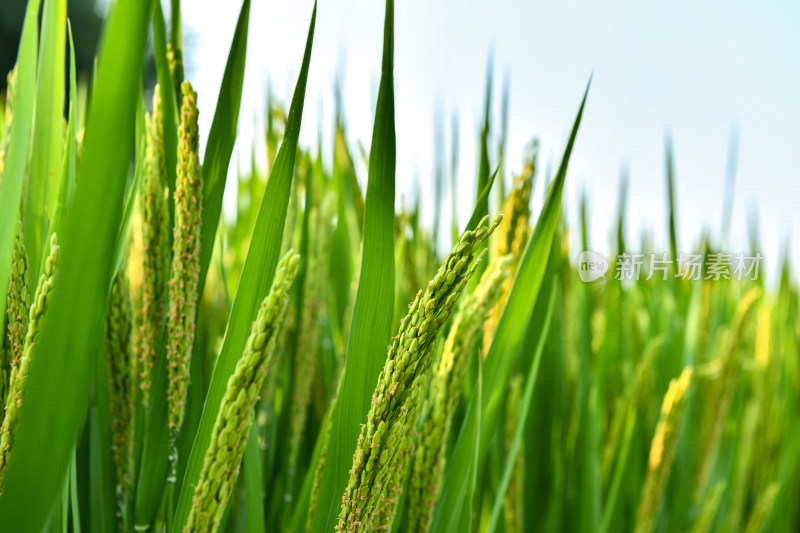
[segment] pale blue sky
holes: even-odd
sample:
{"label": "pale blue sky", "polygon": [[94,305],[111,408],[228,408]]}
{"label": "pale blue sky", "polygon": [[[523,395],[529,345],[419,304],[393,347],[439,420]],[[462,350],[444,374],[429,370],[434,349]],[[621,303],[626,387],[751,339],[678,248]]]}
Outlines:
{"label": "pale blue sky", "polygon": [[[427,221],[432,224],[433,120],[436,102],[444,104],[449,145],[451,115],[458,113],[460,128],[460,216],[465,219],[473,201],[478,138],[489,49],[493,50],[495,139],[499,128],[500,88],[506,75],[510,76],[510,125],[506,168],[520,169],[524,147],[534,135],[541,140],[543,163],[557,164],[590,73],[595,74],[567,180],[566,210],[574,221],[581,190],[589,192],[594,248],[608,251],[622,167],[629,173],[628,241],[636,244],[644,228],[655,234],[657,250],[665,249],[664,133],[671,130],[676,153],[678,220],[682,250],[689,252],[704,227],[719,235],[728,140],[731,128],[739,127],[740,143],[731,250],[746,248],[749,213],[758,211],[768,271],[773,275],[784,244],[790,237],[794,256],[800,249],[800,38],[800,4],[787,1],[741,2],[737,1],[637,3],[621,2],[540,2],[456,0],[399,0],[396,4],[395,74],[398,200],[412,196],[414,177],[420,178]],[[331,135],[334,79],[342,71],[344,103],[351,138],[369,144],[379,74],[384,2],[360,0],[320,0],[301,139],[306,147],[315,143],[321,122],[326,143]],[[268,79],[280,101],[288,103],[298,73],[313,1],[253,0],[239,144],[246,160],[254,131],[262,132],[264,97]],[[195,59],[188,72],[199,93],[201,136],[208,132],[231,37],[240,5],[238,1],[184,0],[184,23],[195,38]],[[541,201],[541,179],[533,205]],[[449,207],[440,214],[445,222],[450,220]]]}

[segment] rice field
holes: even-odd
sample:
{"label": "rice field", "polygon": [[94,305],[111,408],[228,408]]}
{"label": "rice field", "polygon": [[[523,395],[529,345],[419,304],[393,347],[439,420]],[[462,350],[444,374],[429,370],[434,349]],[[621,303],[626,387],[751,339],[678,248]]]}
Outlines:
{"label": "rice field", "polygon": [[[92,76],[85,88],[78,83],[66,0],[28,0],[17,60],[0,107],[0,402],[0,532],[331,532],[771,532],[800,529],[800,297],[788,249],[775,282],[764,277],[758,230],[752,229],[748,251],[732,255],[723,237],[706,231],[689,243],[678,243],[672,155],[667,144],[665,184],[669,234],[632,241],[626,223],[626,183],[622,183],[612,242],[589,243],[586,198],[576,227],[567,223],[562,196],[585,105],[592,106],[589,79],[558,166],[545,177],[534,141],[521,165],[501,163],[485,132],[492,120],[487,105],[478,176],[436,176],[437,185],[475,190],[468,224],[461,228],[454,213],[449,235],[423,225],[419,202],[397,211],[394,85],[394,1],[387,0],[383,23],[382,64],[371,143],[361,150],[347,134],[346,116],[337,112],[330,162],[320,148],[299,144],[317,9],[310,12],[306,47],[289,107],[272,100],[266,116],[267,173],[254,166],[238,175],[235,220],[222,216],[223,195],[237,133],[250,19],[250,0],[243,0],[208,138],[199,142],[197,93],[185,75],[179,0],[171,0],[166,18],[160,2],[114,1]],[[152,46],[159,84],[146,92],[142,80],[143,57]],[[592,245],[614,251],[608,258],[592,250]],[[659,253],[655,242],[668,242],[669,253]]]}

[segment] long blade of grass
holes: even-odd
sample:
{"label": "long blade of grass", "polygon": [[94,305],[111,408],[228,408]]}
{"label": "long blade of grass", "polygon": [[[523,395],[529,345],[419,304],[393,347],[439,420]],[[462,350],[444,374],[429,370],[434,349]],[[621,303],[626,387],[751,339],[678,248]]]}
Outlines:
{"label": "long blade of grass", "polygon": [[182,54],[182,38],[181,15],[181,11],[180,0],[171,0],[170,4],[171,8],[171,18],[170,41],[173,51],[179,54]]}
{"label": "long blade of grass", "polygon": [[222,80],[214,116],[207,141],[202,165],[203,183],[203,200],[200,259],[199,293],[198,300],[201,300],[211,259],[222,206],[222,201],[228,167],[236,138],[243,83],[250,11],[250,0],[244,0],[240,13]]}
{"label": "long blade of grass", "polygon": [[442,491],[430,529],[430,533],[454,533],[471,530],[472,506],[474,497],[478,466],[481,426],[481,411],[483,384],[482,373],[478,364],[479,369],[477,379],[474,386],[474,397],[476,401],[470,403],[458,439],[471,445],[462,446],[454,451],[447,465],[449,488]]}
{"label": "long blade of grass", "polygon": [[451,164],[450,168],[451,174],[451,232],[452,244],[456,243],[459,237],[458,230],[458,179],[459,139],[458,132],[459,130],[457,113],[452,116],[451,135]]}
{"label": "long blade of grass", "polygon": [[170,0],[170,50],[172,54],[170,61],[170,68],[173,80],[175,94],[177,99],[181,99],[181,92],[180,87],[184,79],[183,54],[182,42],[181,9],[180,0]]}
{"label": "long blade of grass", "polygon": [[[589,88],[588,84],[574,124],[557,174],[518,269],[508,300],[497,327],[493,341],[483,365],[483,384],[481,433],[477,469],[481,470],[488,454],[490,442],[495,431],[503,401],[507,380],[535,302],[542,282],[561,207],[561,197],[569,159],[580,123]],[[462,491],[455,470],[448,469],[444,478],[440,501],[450,498],[449,493]],[[459,434],[453,453],[453,457],[466,453],[463,448],[472,449],[473,443],[463,434]],[[470,400],[470,407],[478,400],[473,396]]]}
{"label": "long blade of grass", "polygon": [[[177,176],[177,148],[178,112],[173,82],[167,57],[166,32],[164,17],[160,0],[152,0],[152,22],[154,51],[157,75],[162,107],[164,152],[167,174],[167,184],[169,188],[170,198],[173,198]],[[174,202],[169,201],[170,221],[174,220]]]}
{"label": "long blade of grass", "polygon": [[569,160],[577,134],[589,89],[588,84],[576,118],[558,171],[524,254],[510,292],[506,306],[502,314],[491,346],[484,363],[484,415],[481,442],[481,464],[486,452],[502,402],[505,384],[519,344],[523,336],[527,321],[520,321],[520,317],[530,315],[542,281],[558,219],[561,206],[561,198]]}
{"label": "long blade of grass", "polygon": [[169,438],[167,421],[166,392],[167,383],[166,352],[166,321],[162,328],[151,380],[151,390],[142,428],[144,434],[141,446],[141,456],[138,462],[138,466],[134,513],[135,528],[147,528],[155,518],[156,513],[161,502],[167,475]]}
{"label": "long blade of grass", "polygon": [[143,170],[145,147],[145,140],[143,136],[137,139],[136,162],[133,181],[128,192],[121,223],[115,246],[114,259],[114,272],[117,272],[125,255],[129,241],[130,230],[136,199],[143,174]]}
{"label": "long blade of grass", "polygon": [[320,459],[327,448],[327,442],[326,435],[328,435],[333,412],[333,405],[326,412],[320,426],[319,436],[314,447],[311,462],[312,468],[309,469],[303,482],[303,486],[297,499],[289,530],[293,533],[305,533],[308,520],[308,515],[314,511],[309,508],[311,500],[318,467]]}
{"label": "long blade of grass", "polygon": [[262,493],[262,470],[261,455],[258,444],[258,433],[256,424],[251,424],[251,427],[243,458],[247,517],[247,531],[266,532]]}
{"label": "long blade of grass", "polygon": [[40,531],[45,522],[64,476],[79,428],[86,415],[89,389],[111,281],[113,249],[121,219],[123,195],[133,146],[132,139],[138,82],[145,47],[148,12],[146,4],[129,0],[119,0],[112,9],[100,52],[96,84],[86,130],[82,160],[79,170],[72,215],[66,219],[60,241],[62,249],[58,275],[58,289],[53,292],[33,351],[28,384],[13,456],[7,467],[5,492],[0,501],[0,522],[8,531]]}
{"label": "long blade of grass", "polygon": [[[9,282],[11,256],[15,237],[16,225],[28,159],[33,118],[35,93],[29,89],[35,86],[36,68],[39,0],[30,0],[27,7],[17,59],[17,95],[14,107],[14,117],[9,134],[11,138],[6,157],[5,168],[0,185],[0,287],[7,287]],[[5,315],[6,298],[0,298],[0,317]]]}
{"label": "long blade of grass", "polygon": [[490,129],[491,103],[493,68],[493,62],[490,55],[487,67],[487,73],[485,98],[484,107],[484,118],[480,136],[480,156],[477,181],[478,202],[482,210],[488,211],[488,198],[480,200],[480,193],[484,190],[489,179],[490,166],[488,150],[488,140]]}
{"label": "long blade of grass", "polygon": [[494,495],[494,502],[487,533],[494,533],[498,527],[503,509],[505,497],[522,443],[522,439],[528,414],[541,360],[553,315],[555,306],[555,285],[548,296],[548,301],[544,318],[534,313],[531,317],[525,339],[520,349],[533,349],[535,354],[531,362],[530,368],[525,380],[525,385],[517,423],[510,451],[506,459],[506,464],[500,484]]}
{"label": "long blade of grass", "polygon": [[72,518],[72,531],[75,533],[81,533],[81,523],[78,494],[77,481],[77,470],[76,451],[73,450],[70,466],[69,481],[69,493],[70,511]]}
{"label": "long blade of grass", "polygon": [[140,83],[138,92],[135,125],[135,163],[133,179],[128,191],[120,227],[115,246],[114,273],[118,271],[123,260],[129,243],[131,225],[137,197],[144,172],[144,161],[146,150],[145,144],[144,107],[142,87]]}
{"label": "long blade of grass", "polygon": [[500,168],[499,165],[495,171],[487,181],[478,198],[475,209],[464,231],[475,229],[482,218],[488,215],[488,198]]}
{"label": "long blade of grass", "polygon": [[624,431],[620,450],[616,465],[614,469],[612,480],[603,512],[603,515],[599,533],[606,533],[611,530],[611,526],[614,516],[617,502],[625,474],[631,443],[633,436],[636,423],[636,410],[630,409],[626,416]]}
{"label": "long blade of grass", "polygon": [[227,387],[227,383],[243,350],[250,326],[259,304],[270,287],[277,265],[290,193],[312,47],[316,15],[316,2],[310,25],[303,61],[291,105],[284,138],[268,181],[259,209],[252,237],[231,311],[223,346],[215,366],[200,422],[182,484],[174,522],[176,528],[182,529],[188,517],[194,491],[222,398]]}
{"label": "long blade of grass", "polygon": [[[77,88],[74,45],[71,26],[67,20],[68,33],[70,48],[70,69],[69,80],[70,86],[68,120],[58,192],[52,220],[49,229],[49,234],[58,231],[69,207],[74,193],[76,169],[76,154],[77,148],[76,144],[77,116]],[[45,242],[43,257],[49,256],[49,237]]]}
{"label": "long blade of grass", "polygon": [[[52,176],[57,176],[62,162],[63,136],[63,113],[65,86],[66,0],[44,0],[37,84],[32,151],[35,156],[31,158],[24,216],[24,231],[26,250],[29,256],[31,279],[38,279],[48,222],[47,217],[52,215],[57,190],[56,181]],[[29,90],[21,86],[22,91]]]}
{"label": "long blade of grass", "polygon": [[117,528],[116,521],[115,474],[112,449],[109,377],[106,357],[101,348],[95,359],[95,373],[92,396],[88,420],[90,427],[90,515],[91,531],[114,532]]}
{"label": "long blade of grass", "polygon": [[674,162],[674,152],[671,138],[668,134],[665,139],[666,178],[667,196],[669,212],[668,215],[668,225],[670,245],[671,259],[673,262],[677,261],[677,242],[676,219],[675,179]]}
{"label": "long blade of grass", "polygon": [[345,364],[333,418],[330,439],[321,478],[313,516],[312,531],[321,533],[331,531],[337,518],[360,428],[366,417],[370,404],[370,399],[383,363],[391,327],[394,297],[394,215],[396,144],[393,83],[394,11],[393,0],[386,0],[382,69],[370,155],[364,226],[363,253],[360,278],[355,301]]}

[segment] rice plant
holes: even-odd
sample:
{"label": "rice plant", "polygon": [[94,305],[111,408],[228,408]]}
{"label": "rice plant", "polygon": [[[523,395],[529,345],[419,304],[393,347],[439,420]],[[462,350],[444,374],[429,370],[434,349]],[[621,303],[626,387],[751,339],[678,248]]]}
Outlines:
{"label": "rice plant", "polygon": [[[243,0],[207,139],[199,139],[197,99],[183,44],[180,0],[171,0],[168,20],[160,2],[113,1],[85,103],[78,80],[65,0],[28,0],[17,60],[1,103],[0,165],[0,531],[81,531],[490,532],[788,532],[800,529],[800,513],[792,503],[799,492],[800,296],[788,250],[777,282],[720,271],[725,239],[706,231],[692,244],[700,253],[691,265],[678,251],[673,154],[666,144],[668,235],[645,235],[640,250],[628,245],[623,184],[608,270],[593,282],[577,255],[590,248],[586,202],[578,225],[570,225],[561,201],[585,106],[592,106],[588,84],[555,173],[540,180],[538,140],[533,139],[519,168],[502,161],[512,176],[506,185],[500,167],[507,137],[492,147],[489,83],[478,147],[478,176],[464,176],[453,166],[451,199],[443,198],[444,169],[437,173],[437,203],[454,203],[460,187],[474,188],[474,205],[463,228],[454,215],[451,242],[421,222],[419,200],[396,210],[396,144],[394,84],[394,1],[385,2],[380,80],[370,146],[357,147],[338,108],[330,150],[299,143],[315,31],[316,5],[307,4],[311,24],[289,108],[270,95],[266,118],[267,172],[255,165],[237,176],[235,219],[222,218],[223,196],[236,138],[250,25],[250,0]],[[671,248],[655,276],[625,277],[635,254],[654,259],[661,240]],[[146,52],[154,54],[157,85],[148,91],[141,77]],[[531,201],[540,187],[543,204]]]}

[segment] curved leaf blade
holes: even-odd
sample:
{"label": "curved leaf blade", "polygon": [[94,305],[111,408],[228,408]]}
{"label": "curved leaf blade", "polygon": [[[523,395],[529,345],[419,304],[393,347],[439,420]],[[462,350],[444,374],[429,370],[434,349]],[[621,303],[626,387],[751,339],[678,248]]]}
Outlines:
{"label": "curved leaf blade", "polygon": [[121,219],[124,189],[132,152],[136,97],[147,32],[148,5],[130,0],[120,0],[113,6],[100,52],[95,91],[90,108],[81,165],[79,169],[72,214],[64,220],[64,229],[59,241],[62,249],[58,273],[58,286],[48,304],[33,353],[25,402],[21,409],[18,434],[8,467],[4,494],[0,501],[0,522],[8,531],[40,531],[44,525],[63,481],[78,432],[87,412],[89,388],[102,327],[111,279],[113,249]]}
{"label": "curved leaf blade", "polygon": [[278,260],[294,170],[294,165],[301,122],[316,19],[316,3],[311,19],[304,57],[286,125],[285,136],[268,181],[259,209],[252,237],[231,311],[223,346],[215,367],[200,422],[182,484],[174,522],[176,530],[182,529],[189,515],[195,486],[199,477],[204,455],[210,441],[214,423],[229,379],[243,350],[252,320],[273,279]]}
{"label": "curved leaf blade", "polygon": [[[499,524],[506,494],[521,446],[535,385],[537,380],[539,367],[552,320],[556,300],[555,293],[556,289],[554,285],[549,293],[546,313],[543,320],[537,320],[541,317],[534,314],[529,322],[523,347],[529,349],[534,347],[534,355],[527,375],[519,414],[510,452],[506,458],[506,463],[500,485],[495,493],[495,498],[487,533],[494,533]],[[537,324],[541,324],[540,329]]]}
{"label": "curved leaf blade", "polygon": [[66,14],[67,4],[65,0],[44,0],[38,70],[32,151],[37,156],[31,157],[24,216],[24,239],[30,262],[31,279],[38,279],[47,234],[48,218],[52,216],[57,190],[55,177],[60,170],[63,146],[63,112],[65,92]]}
{"label": "curved leaf blade", "polygon": [[346,485],[360,427],[366,418],[373,390],[384,361],[387,342],[390,337],[394,297],[394,210],[396,147],[393,80],[393,45],[394,39],[393,0],[386,1],[382,70],[371,148],[364,224],[363,255],[360,278],[354,306],[346,360],[332,421],[331,433],[312,522],[312,531],[321,533],[331,531],[338,515],[342,495]]}
{"label": "curved leaf blade", "polygon": [[[509,375],[542,284],[561,207],[561,199],[568,163],[580,123],[589,88],[588,84],[569,138],[557,175],[548,195],[524,254],[483,366],[483,389],[481,415],[480,443],[478,451],[477,470],[481,470],[487,458],[490,441],[495,433]],[[460,493],[461,489],[453,471],[448,469],[444,478],[440,501],[446,501],[453,490]],[[451,456],[457,457],[468,453],[473,444],[466,435],[460,433]],[[470,401],[470,407],[479,400],[474,395]]]}
{"label": "curved leaf blade", "polygon": [[[0,184],[0,287],[7,287],[9,282],[11,256],[16,230],[16,226],[29,152],[34,108],[34,91],[19,90],[15,104],[13,121],[10,132],[11,139],[6,158],[6,164]],[[38,0],[31,0],[27,7],[17,59],[17,86],[30,88],[35,86],[36,74],[37,41],[38,28],[37,19],[40,4]],[[5,315],[6,298],[0,298],[0,317]]]}

